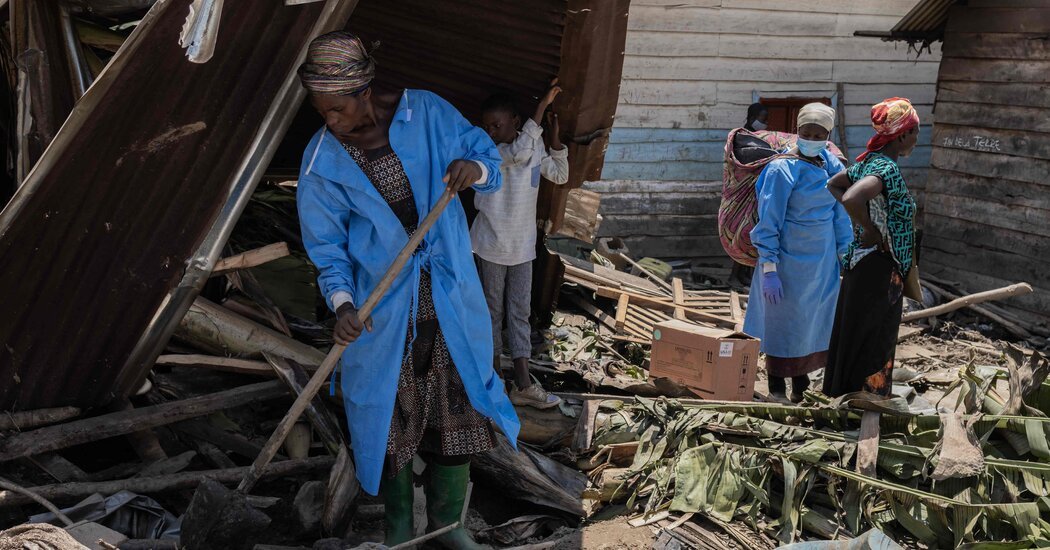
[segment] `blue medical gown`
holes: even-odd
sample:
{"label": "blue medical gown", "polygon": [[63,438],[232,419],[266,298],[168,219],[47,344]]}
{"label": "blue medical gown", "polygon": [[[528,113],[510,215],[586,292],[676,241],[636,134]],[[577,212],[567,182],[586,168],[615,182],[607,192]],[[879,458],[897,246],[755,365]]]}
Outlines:
{"label": "blue medical gown", "polygon": [[[346,348],[338,368],[358,477],[365,491],[374,495],[378,493],[410,317],[419,287],[419,269],[430,270],[436,314],[451,356],[474,408],[493,421],[512,442],[516,441],[520,424],[502,383],[494,371],[490,317],[472,255],[465,214],[461,203],[455,199],[444,211],[406,267],[372,313],[374,328]],[[409,238],[395,214],[337,139],[322,129],[313,137],[304,154],[297,193],[303,240],[310,257],[319,270],[319,286],[330,307],[334,292],[347,291],[360,308]],[[477,160],[487,168],[487,181],[473,187],[480,193],[495,192],[501,185],[499,152],[487,134],[467,122],[453,106],[429,91],[405,90],[389,130],[389,143],[400,159],[412,189],[421,221],[446,189],[442,179],[450,162],[457,159]]]}
{"label": "blue medical gown", "polygon": [[[852,240],[852,230],[847,213],[826,188],[827,179],[844,169],[843,163],[825,149],[821,154],[825,164],[824,169],[801,159],[779,159],[769,163],[757,179],[758,222],[749,235],[760,254],[751,285],[744,331],[761,339],[761,351],[769,355],[786,358],[801,357],[828,349],[840,283],[840,258]],[[783,300],[775,305],[767,303],[762,296],[762,265],[765,261],[775,263],[783,288]]]}

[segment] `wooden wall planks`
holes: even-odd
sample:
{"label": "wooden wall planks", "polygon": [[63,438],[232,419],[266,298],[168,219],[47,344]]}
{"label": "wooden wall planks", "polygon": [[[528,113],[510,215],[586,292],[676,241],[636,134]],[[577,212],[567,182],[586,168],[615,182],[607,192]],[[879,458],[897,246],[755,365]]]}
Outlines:
{"label": "wooden wall planks", "polygon": [[945,36],[936,107],[937,121],[932,138],[931,168],[928,179],[921,269],[946,279],[962,282],[967,290],[977,292],[1019,281],[1029,282],[1036,290],[1033,294],[1006,302],[1025,319],[1046,323],[1050,322],[1050,161],[1050,84],[1046,75],[1050,72],[1050,4],[1020,0],[993,3],[979,0],[951,11]]}

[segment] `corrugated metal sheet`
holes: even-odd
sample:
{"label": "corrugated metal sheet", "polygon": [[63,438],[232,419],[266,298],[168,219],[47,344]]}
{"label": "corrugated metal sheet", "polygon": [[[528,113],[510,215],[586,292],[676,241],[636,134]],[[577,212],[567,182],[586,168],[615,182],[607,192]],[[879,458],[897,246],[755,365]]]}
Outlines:
{"label": "corrugated metal sheet", "polygon": [[128,356],[184,274],[190,262],[210,262],[215,258],[193,258],[237,182],[261,172],[252,162],[265,166],[271,143],[261,137],[283,129],[297,106],[288,91],[309,39],[325,27],[322,20],[335,12],[345,18],[355,2],[340,0],[290,7],[273,0],[241,0],[226,3],[215,57],[205,64],[189,64],[177,40],[191,0],[160,0],[77,107],[0,219],[0,343],[0,410],[11,410],[66,405],[93,406],[130,391],[145,376],[144,364],[126,365]]}
{"label": "corrugated metal sheet", "polygon": [[567,190],[599,178],[618,97],[627,22],[628,0],[536,0],[493,3],[480,0],[361,0],[347,27],[367,41],[380,41],[376,54],[380,78],[393,85],[422,88],[436,92],[457,106],[469,118],[477,122],[481,102],[492,92],[505,92],[516,96],[523,113],[530,114],[552,78],[557,77],[565,90],[555,104],[565,141],[570,149],[570,182],[565,188],[553,189],[547,183],[540,200],[538,216],[560,224]]}
{"label": "corrugated metal sheet", "polygon": [[891,29],[891,33],[904,33],[908,34],[927,33],[942,33],[947,20],[950,7],[957,3],[957,0],[922,0]]}

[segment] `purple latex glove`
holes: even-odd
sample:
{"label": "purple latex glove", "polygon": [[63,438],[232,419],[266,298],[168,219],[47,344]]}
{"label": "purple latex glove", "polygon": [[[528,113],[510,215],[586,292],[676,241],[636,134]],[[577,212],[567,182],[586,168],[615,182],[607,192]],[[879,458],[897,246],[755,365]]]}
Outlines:
{"label": "purple latex glove", "polygon": [[778,304],[783,299],[783,291],[782,284],[777,272],[773,271],[763,273],[762,278],[762,293],[767,302],[774,305]]}

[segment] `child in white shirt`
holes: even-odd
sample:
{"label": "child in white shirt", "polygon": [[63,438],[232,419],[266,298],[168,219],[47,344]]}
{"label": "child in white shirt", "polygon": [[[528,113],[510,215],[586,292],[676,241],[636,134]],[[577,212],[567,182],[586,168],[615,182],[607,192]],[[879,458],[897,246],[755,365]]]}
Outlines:
{"label": "child in white shirt", "polygon": [[551,147],[549,153],[544,145],[540,123],[547,109],[561,90],[554,80],[551,88],[537,106],[534,116],[522,124],[511,98],[501,95],[491,96],[482,106],[482,127],[493,139],[502,157],[502,188],[493,194],[476,194],[475,205],[479,212],[470,231],[474,253],[479,257],[479,270],[492,321],[494,346],[494,368],[501,373],[499,357],[502,350],[502,325],[506,316],[508,341],[514,368],[515,387],[510,394],[512,403],[544,409],[558,406],[560,398],[547,392],[530,376],[528,363],[532,351],[529,320],[531,302],[532,262],[536,256],[536,239],[537,231],[536,208],[541,176],[560,186],[568,181],[568,150],[561,142],[556,114],[551,116]]}

